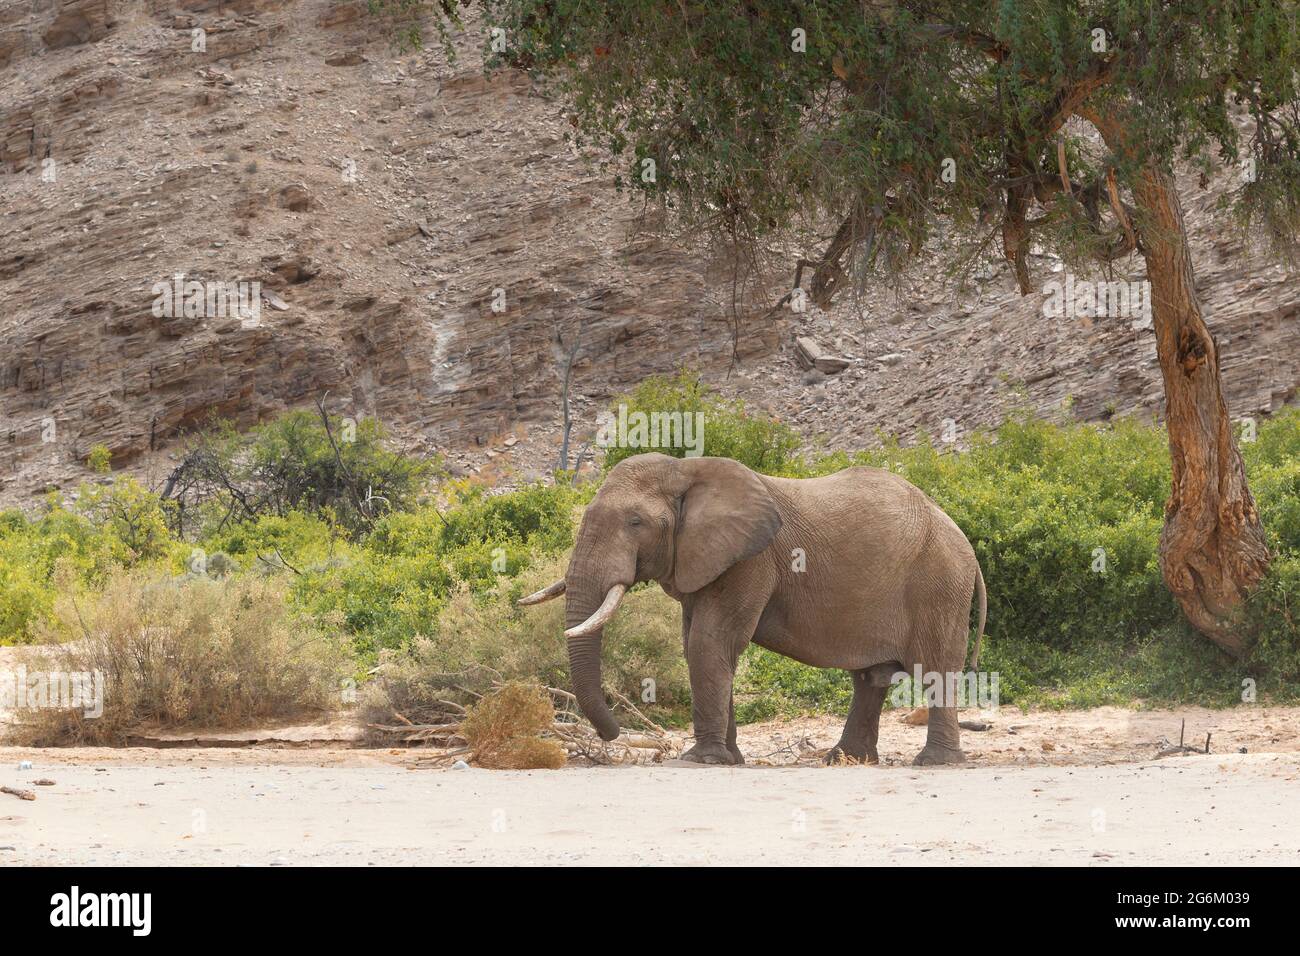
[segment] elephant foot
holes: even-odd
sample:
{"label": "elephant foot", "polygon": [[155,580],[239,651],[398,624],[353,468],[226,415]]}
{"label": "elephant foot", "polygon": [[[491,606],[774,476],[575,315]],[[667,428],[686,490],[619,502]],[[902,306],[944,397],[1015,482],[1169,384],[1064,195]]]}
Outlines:
{"label": "elephant foot", "polygon": [[964,763],[966,759],[964,754],[960,748],[953,748],[927,743],[926,745],[913,761],[913,765],[925,765],[958,764]]}
{"label": "elephant foot", "polygon": [[829,750],[824,759],[824,763],[829,766],[845,765],[878,764],[879,760],[878,755],[873,749],[864,749],[859,752],[845,745],[841,742]]}
{"label": "elephant foot", "polygon": [[711,765],[738,765],[744,763],[743,757],[738,750],[732,751],[725,744],[697,743],[682,754],[679,759],[689,762]]}
{"label": "elephant foot", "polygon": [[743,755],[735,745],[728,745],[728,750],[734,761],[734,765],[745,765],[745,760]]}

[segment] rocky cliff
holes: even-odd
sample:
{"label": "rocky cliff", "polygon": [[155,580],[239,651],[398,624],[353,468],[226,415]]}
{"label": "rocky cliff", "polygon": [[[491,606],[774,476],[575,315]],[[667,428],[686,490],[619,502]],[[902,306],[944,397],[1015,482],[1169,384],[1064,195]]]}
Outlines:
{"label": "rocky cliff", "polygon": [[[106,443],[117,467],[146,468],[183,433],[216,413],[246,425],[328,393],[332,411],[377,415],[405,437],[468,454],[522,421],[552,421],[570,344],[580,335],[575,391],[605,393],[682,363],[716,369],[731,359],[728,313],[706,279],[707,262],[636,234],[633,209],[595,165],[565,142],[565,115],[519,72],[482,73],[479,30],[460,38],[452,63],[439,47],[403,54],[361,2],[240,0],[232,3],[95,0],[31,3],[5,0],[0,5],[0,195],[5,212],[0,232],[0,479],[6,499],[20,498],[77,476],[92,443]],[[256,309],[215,315],[157,315],[155,285],[179,275],[199,283],[260,283]],[[775,348],[776,330],[745,338],[750,349]]]}
{"label": "rocky cliff", "polygon": [[[181,434],[217,414],[247,425],[326,395],[334,412],[376,415],[407,440],[477,468],[491,456],[532,474],[554,462],[559,394],[569,348],[578,341],[573,387],[577,417],[589,425],[598,400],[650,373],[686,365],[840,445],[868,444],[877,428],[900,433],[995,423],[1016,388],[1041,411],[1099,419],[1119,411],[1160,409],[1152,335],[1125,318],[1043,317],[1041,297],[1021,298],[995,262],[963,292],[922,280],[898,296],[871,289],[825,313],[763,315],[770,288],[739,302],[739,364],[732,368],[732,289],[723,264],[648,235],[596,155],[581,155],[568,143],[565,110],[521,72],[483,73],[478,25],[457,37],[455,59],[436,46],[404,53],[362,3],[333,0],[0,0],[0,497],[13,502],[80,477],[89,447],[106,443],[117,465],[158,477]],[[1258,414],[1292,399],[1300,382],[1300,286],[1232,239],[1212,207],[1226,185],[1187,183],[1200,291],[1220,345],[1234,414]],[[158,288],[179,277],[206,287],[242,283],[255,291],[251,309],[158,310]],[[798,368],[791,344],[800,333],[853,360],[830,378]],[[1039,278],[1059,277],[1060,264],[1040,256]]]}

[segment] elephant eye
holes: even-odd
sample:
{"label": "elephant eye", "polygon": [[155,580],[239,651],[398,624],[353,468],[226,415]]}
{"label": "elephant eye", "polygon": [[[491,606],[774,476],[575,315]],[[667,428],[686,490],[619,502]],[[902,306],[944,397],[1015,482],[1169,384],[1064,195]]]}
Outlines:
{"label": "elephant eye", "polygon": [[640,526],[642,523],[642,519],[640,515],[634,513],[629,517],[628,521],[631,526]]}

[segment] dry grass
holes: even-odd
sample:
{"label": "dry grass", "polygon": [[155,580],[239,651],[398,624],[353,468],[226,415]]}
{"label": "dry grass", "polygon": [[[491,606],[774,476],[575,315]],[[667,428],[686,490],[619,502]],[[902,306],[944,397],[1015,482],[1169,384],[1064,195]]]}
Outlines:
{"label": "dry grass", "polygon": [[554,769],[564,766],[566,759],[565,747],[556,739],[543,739],[542,735],[550,731],[554,720],[554,709],[550,694],[541,686],[511,682],[471,707],[460,724],[460,732],[473,750],[474,761],[482,766],[495,769]]}
{"label": "dry grass", "polygon": [[219,580],[203,577],[165,578],[123,572],[111,580],[102,592],[78,599],[65,592],[56,603],[54,621],[44,638],[62,643],[34,649],[26,661],[29,670],[103,673],[103,716],[87,718],[82,711],[19,708],[10,736],[28,745],[115,744],[141,728],[236,727],[267,719],[296,717],[331,709],[340,703],[340,683],[348,658],[340,642],[291,614],[285,581],[270,577],[241,576]]}

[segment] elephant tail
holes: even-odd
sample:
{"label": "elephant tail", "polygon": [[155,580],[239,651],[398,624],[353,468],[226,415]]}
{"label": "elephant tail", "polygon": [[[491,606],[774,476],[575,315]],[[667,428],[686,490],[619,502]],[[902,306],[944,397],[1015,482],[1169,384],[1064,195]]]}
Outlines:
{"label": "elephant tail", "polygon": [[986,622],[987,608],[987,600],[985,583],[977,560],[975,590],[978,597],[978,606],[979,610],[977,634],[971,659],[970,670],[977,671],[981,644]]}

